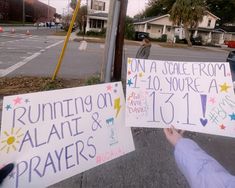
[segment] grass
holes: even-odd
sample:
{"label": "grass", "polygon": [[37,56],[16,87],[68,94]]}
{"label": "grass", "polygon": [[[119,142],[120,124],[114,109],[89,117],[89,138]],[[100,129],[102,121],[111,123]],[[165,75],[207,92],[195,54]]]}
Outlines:
{"label": "grass", "polygon": [[4,96],[11,95],[15,95],[19,94],[35,92],[51,90],[66,88],[78,87],[81,86],[99,84],[100,82],[100,77],[98,74],[97,76],[93,76],[85,80],[86,79],[63,79],[59,78],[53,81],[48,77],[37,77],[25,76],[6,78],[8,77],[2,78],[0,78],[0,99]]}
{"label": "grass", "polygon": [[89,78],[85,81],[85,85],[93,85],[101,83],[100,82],[100,76],[98,75],[96,76],[94,76]]}

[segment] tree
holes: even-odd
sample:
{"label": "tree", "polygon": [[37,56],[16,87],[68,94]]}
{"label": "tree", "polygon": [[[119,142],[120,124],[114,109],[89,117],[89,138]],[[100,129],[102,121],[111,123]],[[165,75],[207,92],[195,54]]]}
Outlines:
{"label": "tree", "polygon": [[70,5],[70,7],[74,10],[75,10],[77,2],[77,0],[71,0]]}
{"label": "tree", "polygon": [[127,16],[126,15],[125,25],[125,29],[124,34],[125,32],[125,38],[128,39],[133,39],[134,37],[135,30],[134,28],[133,19],[131,17]]}
{"label": "tree", "polygon": [[174,24],[179,26],[183,26],[185,33],[185,37],[189,46],[192,46],[192,44],[190,40],[189,32],[189,28],[195,28],[199,25],[197,24],[202,21],[205,10],[204,0],[177,0],[176,1],[173,5],[170,11],[170,19],[173,23]]}
{"label": "tree", "polygon": [[147,8],[140,14],[140,17],[145,17],[160,16],[168,13],[175,1],[176,0],[149,0]]}
{"label": "tree", "polygon": [[54,12],[54,17],[60,19],[62,18],[61,14],[55,13]]}
{"label": "tree", "polygon": [[207,8],[208,10],[220,18],[219,23],[222,25],[227,23],[231,23],[235,21],[235,1],[233,0],[206,0]]}
{"label": "tree", "polygon": [[83,31],[85,33],[86,24],[87,14],[87,6],[85,5],[83,6],[81,6],[81,8],[79,10],[76,20],[81,31]]}

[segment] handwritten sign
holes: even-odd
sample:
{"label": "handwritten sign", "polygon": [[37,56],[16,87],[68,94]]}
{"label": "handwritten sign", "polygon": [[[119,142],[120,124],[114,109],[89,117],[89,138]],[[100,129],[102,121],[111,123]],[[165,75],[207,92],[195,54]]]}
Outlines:
{"label": "handwritten sign", "polygon": [[43,187],[48,186],[106,162],[116,158],[134,150],[134,144],[130,128],[124,127],[125,103],[121,82],[105,84],[92,86],[26,94],[22,95],[5,97],[3,104],[3,114],[0,146],[1,166],[10,162],[16,162],[16,167],[4,183],[3,187]]}
{"label": "handwritten sign", "polygon": [[228,63],[202,62],[182,62],[162,61],[150,60],[128,59],[127,76],[126,112],[126,125],[136,127],[155,127],[162,128],[172,126],[186,130],[235,137],[235,100],[230,68]]}

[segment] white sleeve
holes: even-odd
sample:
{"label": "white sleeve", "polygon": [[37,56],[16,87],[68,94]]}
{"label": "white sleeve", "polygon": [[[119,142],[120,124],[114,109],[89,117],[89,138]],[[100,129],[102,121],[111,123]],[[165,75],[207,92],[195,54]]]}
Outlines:
{"label": "white sleeve", "polygon": [[229,174],[215,159],[210,156],[203,150],[191,139],[182,138],[176,144],[174,153],[176,162],[179,168],[186,178],[189,184],[193,188],[207,188],[214,187],[212,188],[227,187],[235,187],[235,177]]}

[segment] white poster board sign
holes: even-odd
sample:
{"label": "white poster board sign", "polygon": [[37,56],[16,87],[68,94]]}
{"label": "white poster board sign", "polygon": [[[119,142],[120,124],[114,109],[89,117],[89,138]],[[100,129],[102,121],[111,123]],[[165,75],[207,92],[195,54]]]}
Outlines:
{"label": "white poster board sign", "polygon": [[126,125],[136,127],[153,127],[164,128],[173,125],[177,128],[187,130],[205,133],[235,137],[235,100],[230,68],[228,63],[204,62],[182,62],[164,61],[150,60],[128,59],[127,67],[126,112]]}
{"label": "white poster board sign", "polygon": [[3,103],[3,111],[0,146],[1,166],[10,162],[15,162],[16,166],[12,173],[5,180],[3,187],[41,187],[48,186],[121,156],[134,150],[134,144],[130,128],[124,127],[125,103],[122,86],[121,82],[59,90],[50,91],[5,97]]}

